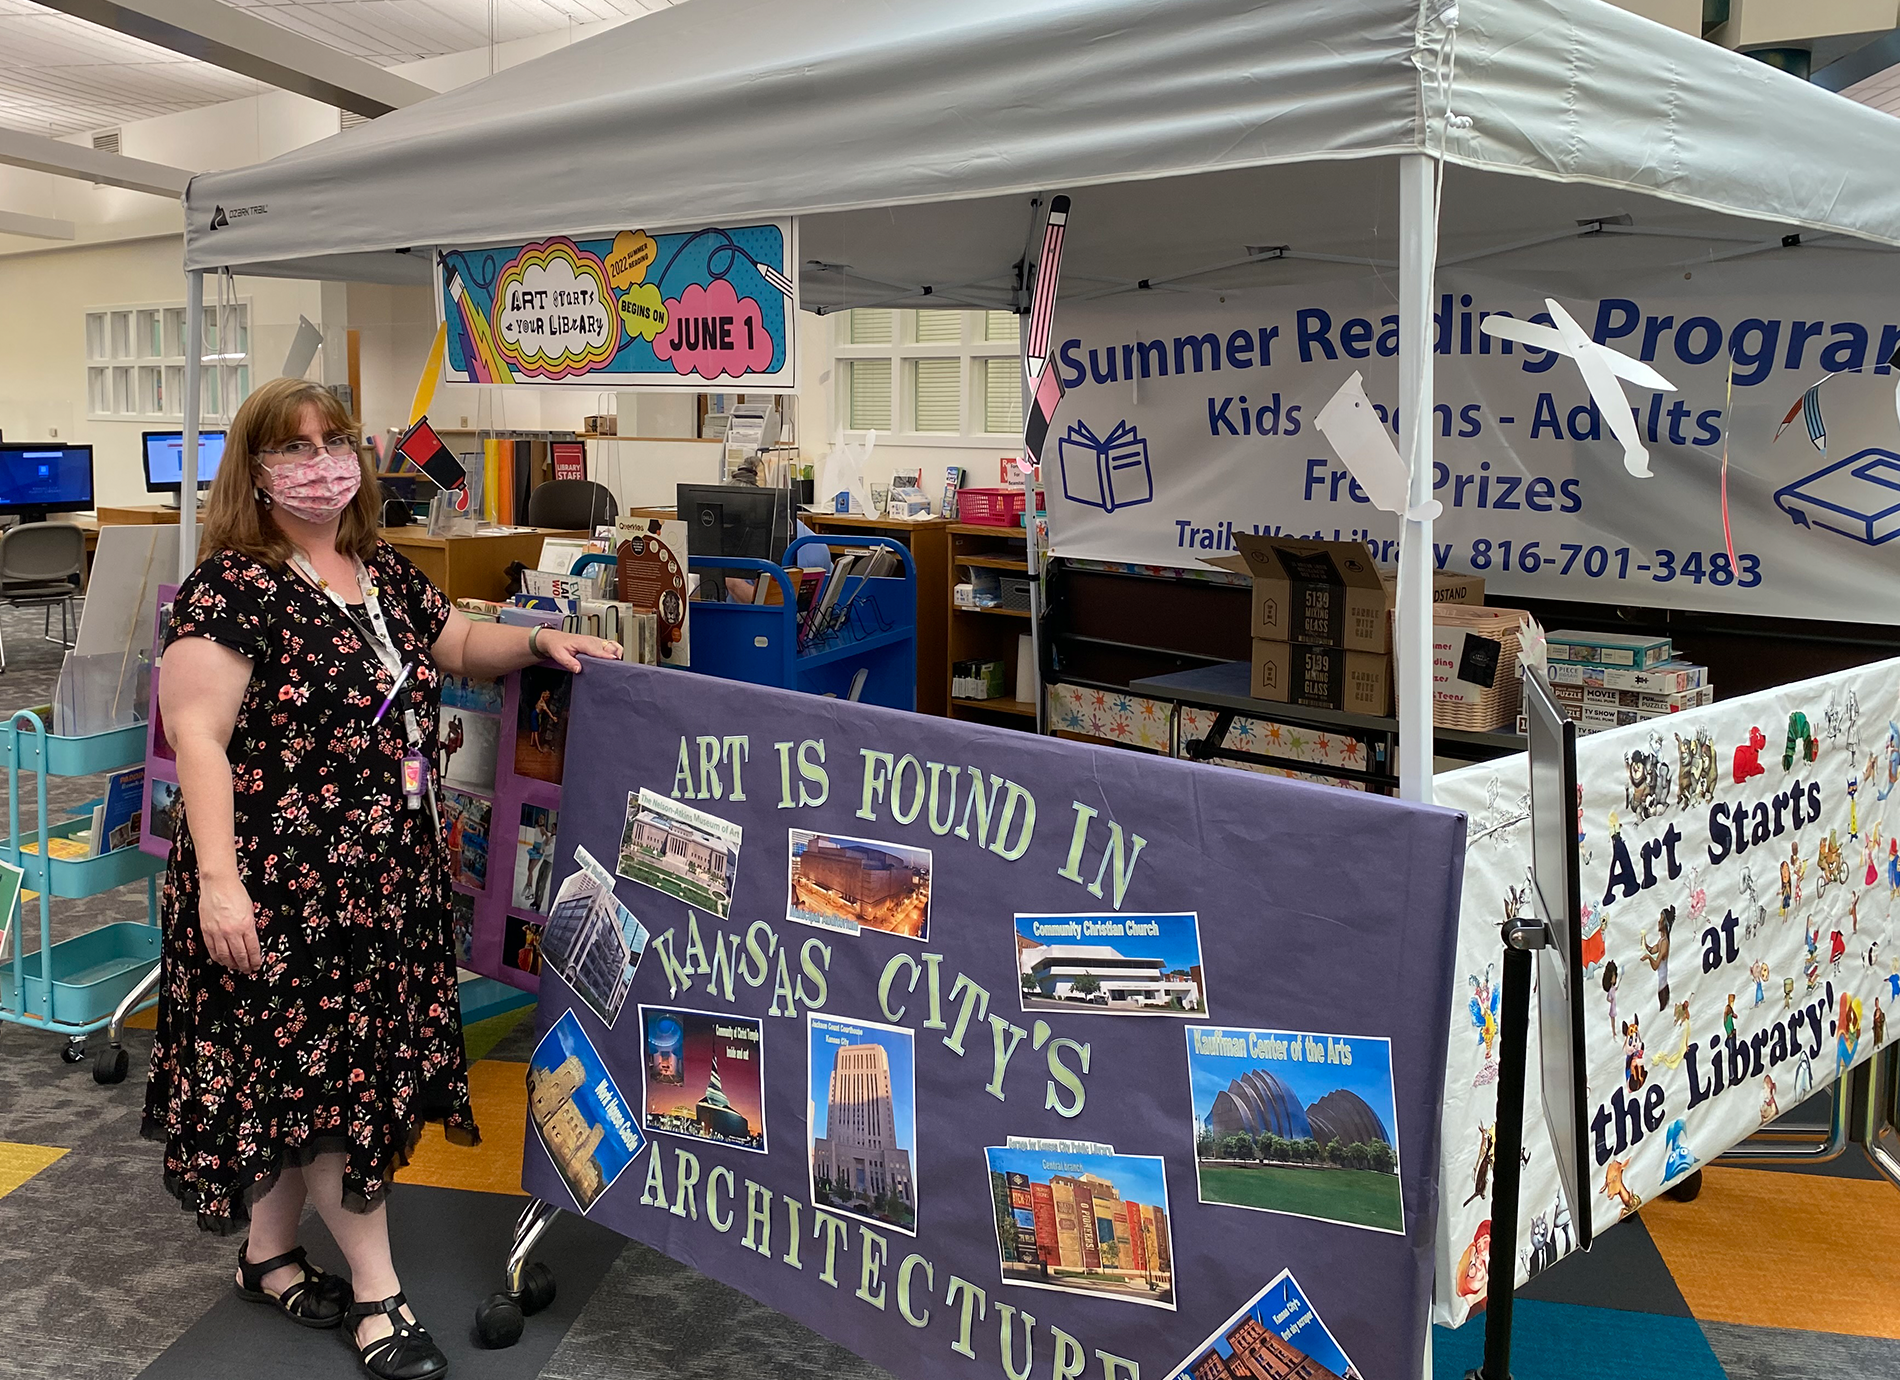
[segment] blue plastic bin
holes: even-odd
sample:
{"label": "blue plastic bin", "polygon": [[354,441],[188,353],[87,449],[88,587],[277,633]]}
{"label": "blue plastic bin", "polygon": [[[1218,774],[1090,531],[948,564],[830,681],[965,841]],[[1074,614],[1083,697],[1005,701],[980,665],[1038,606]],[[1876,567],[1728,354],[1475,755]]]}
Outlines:
{"label": "blue plastic bin", "polygon": [[24,956],[19,963],[21,977],[17,978],[12,956],[0,965],[0,1005],[12,1012],[40,1017],[40,1023],[63,1027],[86,1027],[109,1020],[116,1006],[160,957],[160,928],[128,921],[106,925],[51,946],[53,982],[45,982],[41,950]]}

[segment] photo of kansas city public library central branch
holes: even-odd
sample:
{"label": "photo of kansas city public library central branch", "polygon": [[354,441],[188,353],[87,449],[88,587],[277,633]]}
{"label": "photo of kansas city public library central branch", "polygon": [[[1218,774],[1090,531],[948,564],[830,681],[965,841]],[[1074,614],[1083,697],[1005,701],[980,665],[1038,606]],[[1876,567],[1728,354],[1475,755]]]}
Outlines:
{"label": "photo of kansas city public library central branch", "polygon": [[[20,0],[0,10],[0,625],[0,1298],[0,1378],[788,1376],[1149,1380],[1458,1380],[1498,1335],[1485,1380],[1622,1374],[1704,1380],[1900,1375],[1900,919],[1900,415],[1900,4],[1875,0],[879,0],[590,0],[584,5]],[[1550,728],[1576,759],[1561,829],[1540,831],[1528,754]],[[1523,1145],[1514,1147],[1522,958],[1541,937]],[[1554,1112],[1556,990],[1568,997],[1577,1104]],[[1540,890],[1546,842],[1577,868],[1578,896]]]}

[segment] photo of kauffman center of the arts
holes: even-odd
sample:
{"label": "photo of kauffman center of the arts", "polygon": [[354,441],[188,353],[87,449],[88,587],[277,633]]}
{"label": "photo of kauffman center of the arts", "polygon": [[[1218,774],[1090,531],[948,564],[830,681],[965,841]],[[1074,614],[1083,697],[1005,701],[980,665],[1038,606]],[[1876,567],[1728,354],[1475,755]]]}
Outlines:
{"label": "photo of kauffman center of the arts", "polygon": [[[1343,1163],[1346,1147],[1364,1147],[1372,1153],[1351,1158],[1367,1160],[1349,1167],[1396,1172],[1397,1163],[1386,1124],[1368,1103],[1348,1089],[1335,1089],[1305,1106],[1291,1089],[1267,1069],[1254,1068],[1233,1081],[1215,1098],[1199,1135],[1201,1159],[1259,1159],[1262,1145],[1274,1150],[1276,1141],[1285,1148],[1284,1163]],[[1244,1155],[1231,1143],[1236,1136],[1247,1136],[1253,1144]],[[1329,1160],[1328,1149],[1336,1146],[1342,1149]]]}

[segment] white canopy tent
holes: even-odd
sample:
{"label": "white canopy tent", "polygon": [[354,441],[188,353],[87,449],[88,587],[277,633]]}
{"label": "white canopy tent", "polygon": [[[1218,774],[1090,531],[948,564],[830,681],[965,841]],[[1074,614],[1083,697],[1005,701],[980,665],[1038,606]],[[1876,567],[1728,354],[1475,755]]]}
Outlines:
{"label": "white canopy tent", "polygon": [[[1034,198],[1060,190],[1074,200],[1063,270],[1068,295],[1223,287],[1395,269],[1400,318],[1400,405],[1415,505],[1430,497],[1432,279],[1435,266],[1508,253],[1514,267],[1595,265],[1632,270],[1705,256],[1900,246],[1900,181],[1878,176],[1900,144],[1900,123],[1763,65],[1591,0],[821,0],[692,0],[260,165],[195,177],[185,195],[192,331],[199,330],[206,271],[427,283],[433,249],[568,234],[798,216],[804,305],[1026,306],[1019,270],[1040,229]],[[1430,798],[1430,521],[1403,523],[1398,648],[1403,793]],[[198,362],[189,361],[185,396],[188,438],[198,424]],[[181,562],[195,550],[188,504]]]}

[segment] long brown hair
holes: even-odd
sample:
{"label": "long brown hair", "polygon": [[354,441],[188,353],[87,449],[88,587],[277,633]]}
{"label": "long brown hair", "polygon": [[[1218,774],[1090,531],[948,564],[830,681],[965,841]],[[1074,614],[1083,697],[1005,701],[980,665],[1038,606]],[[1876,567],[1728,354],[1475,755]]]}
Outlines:
{"label": "long brown hair", "polygon": [[[223,458],[206,500],[199,559],[228,548],[282,569],[293,553],[293,546],[276,521],[260,484],[263,451],[300,437],[303,408],[316,406],[326,435],[344,434],[357,443],[359,431],[340,400],[322,385],[300,378],[278,378],[262,385],[246,399],[228,427]],[[367,560],[379,541],[379,484],[357,450],[363,476],[358,492],[340,518],[336,549]]]}

